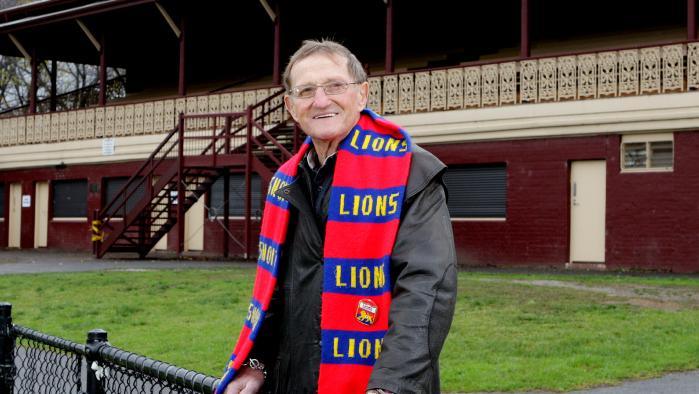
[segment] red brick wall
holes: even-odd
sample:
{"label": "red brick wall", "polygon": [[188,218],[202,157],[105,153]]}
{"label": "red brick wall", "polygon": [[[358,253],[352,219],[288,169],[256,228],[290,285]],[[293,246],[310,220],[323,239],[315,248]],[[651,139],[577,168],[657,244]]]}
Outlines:
{"label": "red brick wall", "polygon": [[608,167],[607,222],[607,259],[609,267],[617,267],[671,270],[675,272],[699,272],[699,132],[681,132],[674,135],[675,146],[674,167],[673,172],[647,173],[620,173],[618,161]]}
{"label": "red brick wall", "polygon": [[[208,218],[204,228],[205,233],[204,242],[204,248],[207,252],[221,254],[223,253],[224,246],[223,245],[224,239],[228,242],[229,248],[229,256],[242,256],[245,252],[244,248],[238,245],[235,241],[231,240],[229,234],[225,233],[222,224],[222,219],[220,224],[215,221],[209,221]],[[241,243],[245,244],[244,225],[243,219],[231,219],[229,222],[229,233],[237,239]],[[252,229],[251,250],[253,254],[257,254],[257,245],[260,228],[260,221],[252,220]]]}
{"label": "red brick wall", "polygon": [[[569,260],[569,180],[570,162],[578,160],[607,160],[607,176],[606,263],[609,268],[631,268],[699,272],[699,132],[681,132],[675,134],[675,163],[673,172],[651,173],[621,173],[619,169],[620,135],[606,136],[433,145],[426,147],[449,165],[484,163],[507,163],[507,217],[505,221],[453,221],[459,263],[485,265],[538,265],[561,266]],[[23,182],[23,193],[32,195],[32,207],[23,209],[22,247],[33,248],[34,220],[34,182],[59,179],[87,179],[89,184],[101,185],[102,176],[129,176],[139,163],[124,163],[94,166],[70,166],[62,171],[50,168],[0,172],[0,180],[6,184],[19,181]],[[88,222],[72,223],[49,221],[48,247],[70,250],[91,250]],[[221,253],[223,249],[223,231],[220,225],[207,219],[204,229],[204,245],[206,253]],[[243,225],[241,220],[230,220],[230,232],[243,241]],[[88,212],[100,207],[100,192],[88,193]],[[7,218],[0,225],[0,246],[7,246]],[[239,255],[243,250],[231,241],[230,255]],[[260,224],[253,221],[253,252]],[[175,250],[175,231],[171,231],[168,248]]]}
{"label": "red brick wall", "polygon": [[[21,240],[21,248],[34,248],[35,182],[69,179],[87,179],[88,189],[92,185],[97,188],[95,192],[88,192],[87,210],[88,218],[82,221],[62,221],[49,219],[48,226],[47,247],[56,249],[73,251],[77,250],[92,251],[90,224],[92,212],[100,208],[102,177],[114,177],[131,176],[140,166],[141,162],[131,162],[101,165],[70,165],[64,169],[56,169],[52,167],[10,171],[0,171],[0,182],[6,183],[6,208],[9,202],[9,184],[13,182],[22,182],[22,194],[32,195],[32,207],[22,209]],[[204,229],[204,246],[207,253],[223,253],[223,229],[219,224],[206,218]],[[244,238],[243,224],[242,220],[231,219],[230,224],[230,231],[239,241],[243,242]],[[6,218],[4,222],[0,222],[0,247],[7,247],[7,228],[9,220]],[[177,250],[177,242],[176,238],[177,230],[175,226],[168,235],[168,249],[172,251]],[[253,221],[252,230],[252,251],[256,254],[257,246],[257,235],[259,231],[259,222]],[[243,255],[244,251],[233,241],[229,242],[229,256]],[[49,216],[52,216],[51,201],[49,201]]]}
{"label": "red brick wall", "polygon": [[21,235],[20,242],[21,248],[32,248],[34,245],[34,228],[35,206],[35,202],[34,182],[22,182],[22,196],[29,195],[31,198],[31,207],[21,207]]}
{"label": "red brick wall", "polygon": [[425,147],[449,165],[503,162],[507,164],[507,217],[505,221],[453,221],[459,263],[463,264],[486,265],[542,265],[561,266],[569,260],[569,174],[571,161],[605,159],[607,163],[606,263],[609,268],[625,268],[636,267],[644,269],[669,270],[680,272],[699,272],[699,138],[699,132],[675,133],[675,163],[674,172],[622,174],[619,168],[620,136],[610,136],[434,145]]}
{"label": "red brick wall", "polygon": [[[87,219],[83,221],[60,221],[51,219],[52,211],[52,190],[49,191],[49,216],[47,236],[47,247],[63,250],[80,250],[91,251],[90,229],[89,224],[93,210],[100,208],[101,186],[102,177],[129,176],[135,171],[140,163],[122,163],[118,164],[92,165],[70,165],[63,169],[58,169],[51,167],[0,172],[0,180],[8,185],[14,182],[22,182],[22,195],[30,195],[32,200],[32,207],[22,208],[21,241],[21,248],[34,248],[34,221],[36,200],[35,195],[35,182],[71,179],[86,179],[88,188],[87,201]],[[2,240],[2,246],[7,246],[7,235]],[[90,191],[90,185],[94,185],[97,191]],[[7,219],[3,231],[7,231]]]}

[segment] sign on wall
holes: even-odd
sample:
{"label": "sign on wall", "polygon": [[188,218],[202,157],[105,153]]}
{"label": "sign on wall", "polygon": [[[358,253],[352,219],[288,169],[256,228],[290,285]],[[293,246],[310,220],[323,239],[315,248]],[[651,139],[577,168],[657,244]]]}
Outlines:
{"label": "sign on wall", "polygon": [[114,138],[105,138],[103,139],[102,140],[102,155],[105,156],[110,155],[114,155],[115,147],[115,142]]}

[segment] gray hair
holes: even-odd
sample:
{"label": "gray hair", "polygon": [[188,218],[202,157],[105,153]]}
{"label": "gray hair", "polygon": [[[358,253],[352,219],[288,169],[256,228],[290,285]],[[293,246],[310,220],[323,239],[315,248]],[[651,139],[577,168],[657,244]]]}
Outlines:
{"label": "gray hair", "polygon": [[315,54],[336,55],[346,59],[348,71],[354,82],[363,82],[367,80],[367,75],[362,65],[353,53],[343,45],[327,39],[322,39],[321,41],[313,40],[307,40],[303,41],[302,46],[291,56],[283,74],[282,79],[284,87],[287,91],[291,89],[290,80],[290,75],[292,67],[300,61]]}

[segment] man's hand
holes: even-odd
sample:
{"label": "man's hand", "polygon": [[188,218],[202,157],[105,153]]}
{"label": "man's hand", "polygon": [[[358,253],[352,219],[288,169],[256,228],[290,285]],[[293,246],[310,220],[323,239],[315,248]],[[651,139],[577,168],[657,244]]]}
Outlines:
{"label": "man's hand", "polygon": [[264,375],[262,371],[253,369],[246,366],[240,370],[238,375],[234,379],[227,387],[224,394],[256,394],[261,388],[264,382]]}

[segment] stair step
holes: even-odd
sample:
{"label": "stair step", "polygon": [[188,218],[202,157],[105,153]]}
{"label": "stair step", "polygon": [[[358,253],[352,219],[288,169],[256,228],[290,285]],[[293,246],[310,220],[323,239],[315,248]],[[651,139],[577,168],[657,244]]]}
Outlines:
{"label": "stair step", "polygon": [[[104,245],[107,252],[134,252],[144,255],[153,245],[173,228],[177,222],[177,216],[173,213],[179,208],[171,199],[172,193],[178,190],[178,182],[176,177],[166,181],[161,190],[155,191],[150,201],[139,202],[139,206],[143,207],[131,224],[125,228],[118,226],[120,233],[114,232],[110,234],[107,239],[112,244]],[[294,122],[287,122],[274,126],[266,132],[270,136],[260,135],[255,137],[261,146],[253,143],[252,152],[256,159],[272,171],[276,170],[278,163],[284,161],[284,155],[278,145],[292,153],[294,145]],[[199,166],[185,168],[184,178],[185,188],[182,207],[185,211],[197,202],[211,187],[220,174],[220,169]],[[248,147],[244,144],[233,148],[230,153],[235,155],[244,153]],[[173,176],[174,166],[164,171],[169,176]],[[244,130],[244,127],[234,125],[233,130]],[[217,147],[217,152],[222,152],[224,147]],[[126,217],[133,218],[133,212]],[[103,249],[98,255],[105,254]],[[209,150],[205,153],[210,154],[213,150]],[[243,168],[239,164],[235,168]]]}

